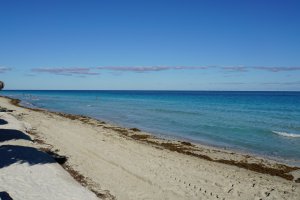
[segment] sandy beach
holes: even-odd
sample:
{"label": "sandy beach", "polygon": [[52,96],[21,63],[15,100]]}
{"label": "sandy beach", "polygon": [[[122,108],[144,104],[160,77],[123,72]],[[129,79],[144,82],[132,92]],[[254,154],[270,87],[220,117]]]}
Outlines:
{"label": "sandy beach", "polygon": [[[271,160],[187,142],[162,139],[136,129],[127,129],[87,117],[51,112],[44,110],[24,108],[18,105],[19,101],[1,97],[0,106],[4,112],[0,112],[0,117],[3,121],[0,126],[0,149],[1,153],[0,182],[0,192],[7,192],[14,199],[65,199],[96,199],[96,195],[100,199],[256,199],[300,199],[300,168],[279,163]],[[11,146],[23,153],[17,162],[8,161],[11,157],[15,158],[18,154],[12,156],[8,153]],[[61,156],[67,160],[60,165],[55,162],[55,158]],[[9,131],[3,130],[15,130],[11,136]]]}
{"label": "sandy beach", "polygon": [[41,146],[32,141],[32,137],[28,136],[28,131],[31,129],[29,124],[18,120],[15,116],[5,112],[0,112],[0,195],[0,200],[21,199],[71,199],[75,200],[86,199],[98,199],[94,193],[83,187],[75,180],[57,163],[55,159],[43,150]]}

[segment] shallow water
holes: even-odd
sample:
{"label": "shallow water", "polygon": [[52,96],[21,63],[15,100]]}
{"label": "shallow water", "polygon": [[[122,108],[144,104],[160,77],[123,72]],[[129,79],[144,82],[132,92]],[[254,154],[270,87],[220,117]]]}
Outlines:
{"label": "shallow water", "polygon": [[300,163],[300,92],[237,92],[171,91],[1,91],[1,94],[23,100],[23,105],[44,108],[51,110],[65,112],[75,114],[82,114],[123,126],[130,127],[136,127],[160,136],[180,138],[222,147],[230,148],[265,156],[269,156],[294,162]]}

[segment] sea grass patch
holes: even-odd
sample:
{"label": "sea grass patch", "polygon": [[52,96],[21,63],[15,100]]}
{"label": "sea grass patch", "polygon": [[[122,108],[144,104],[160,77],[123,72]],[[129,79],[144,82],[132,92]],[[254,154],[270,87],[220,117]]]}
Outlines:
{"label": "sea grass patch", "polygon": [[140,132],[141,130],[137,128],[132,128],[128,129],[131,130],[135,132]]}
{"label": "sea grass patch", "polygon": [[189,146],[194,146],[189,142],[183,141],[179,141],[181,144]]}
{"label": "sea grass patch", "polygon": [[215,160],[215,162],[217,162],[231,165],[238,166],[238,167],[246,169],[257,172],[267,174],[274,176],[278,176],[284,178],[288,180],[292,180],[294,179],[293,175],[289,174],[286,173],[299,169],[298,167],[290,167],[285,165],[281,165],[281,168],[279,169],[268,167],[262,164],[256,163],[251,163],[241,162],[230,160],[225,160],[219,159],[221,160]]}
{"label": "sea grass patch", "polygon": [[145,140],[149,138],[151,136],[148,135],[137,134],[129,136],[133,139],[140,140]]}

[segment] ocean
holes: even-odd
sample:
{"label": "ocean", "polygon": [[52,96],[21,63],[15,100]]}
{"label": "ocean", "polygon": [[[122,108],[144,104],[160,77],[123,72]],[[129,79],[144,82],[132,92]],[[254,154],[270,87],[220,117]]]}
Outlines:
{"label": "ocean", "polygon": [[272,158],[300,165],[300,92],[232,92],[210,91],[50,91],[46,90],[42,91],[19,90],[15,91],[4,90],[0,92],[1,95],[22,99],[22,104],[28,107],[37,107],[55,111],[85,115],[118,125],[130,128],[135,127],[161,137],[184,140],[220,147]]}

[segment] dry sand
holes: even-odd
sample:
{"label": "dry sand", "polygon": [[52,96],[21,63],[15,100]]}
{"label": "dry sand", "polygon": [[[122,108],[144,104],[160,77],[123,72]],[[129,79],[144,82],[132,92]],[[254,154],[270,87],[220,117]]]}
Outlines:
{"label": "dry sand", "polygon": [[11,115],[1,112],[0,115],[1,122],[0,129],[0,199],[7,200],[11,198],[15,200],[40,199],[46,200],[61,199],[70,199],[74,200],[91,199],[98,199],[95,194],[83,187],[77,182],[50,156],[46,153],[39,150],[36,145],[32,142],[30,137],[26,133],[27,125],[19,121]]}
{"label": "dry sand", "polygon": [[[10,99],[0,98],[0,106],[13,110],[9,115],[13,116],[26,125],[27,131],[34,140],[34,144],[46,148],[68,157],[68,161],[64,166],[80,183],[96,193],[100,198],[107,199],[225,199],[300,199],[300,186],[299,182],[300,174],[299,168],[287,166],[273,161],[205,146],[192,144],[184,142],[162,140],[136,130],[130,130],[85,117],[24,108],[11,104]],[[33,179],[47,179],[47,177],[35,175]],[[0,191],[5,185],[0,178]],[[50,184],[62,185],[59,181]],[[38,190],[39,184],[32,184]],[[57,173],[56,178],[61,177],[61,173]],[[93,199],[87,195],[84,199]],[[68,197],[59,199],[72,199]],[[22,190],[21,186],[16,190]],[[9,172],[13,173],[14,169]]]}

